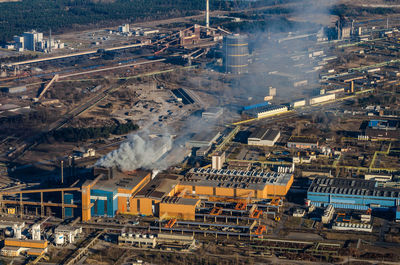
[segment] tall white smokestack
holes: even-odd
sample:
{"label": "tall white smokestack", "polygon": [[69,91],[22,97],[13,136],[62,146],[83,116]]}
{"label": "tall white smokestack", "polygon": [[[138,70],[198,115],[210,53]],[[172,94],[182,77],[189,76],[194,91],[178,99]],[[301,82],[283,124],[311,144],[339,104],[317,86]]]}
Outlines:
{"label": "tall white smokestack", "polygon": [[210,25],[209,24],[209,0],[206,0],[206,26],[208,29]]}

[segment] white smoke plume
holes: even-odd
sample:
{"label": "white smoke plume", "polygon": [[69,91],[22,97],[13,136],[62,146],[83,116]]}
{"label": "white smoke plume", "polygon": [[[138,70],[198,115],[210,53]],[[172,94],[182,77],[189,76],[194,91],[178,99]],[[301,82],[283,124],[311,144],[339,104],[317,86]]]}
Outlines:
{"label": "white smoke plume", "polygon": [[115,166],[124,171],[134,170],[139,168],[148,169],[156,169],[163,170],[169,166],[159,160],[163,155],[172,148],[172,136],[163,136],[152,139],[147,134],[143,133],[142,135],[134,134],[129,135],[127,141],[121,144],[119,148],[109,153],[96,162],[96,166],[111,167]]}
{"label": "white smoke plume", "polygon": [[180,135],[173,139],[172,134],[168,133],[175,130],[169,127],[162,129],[163,133],[158,137],[150,137],[149,125],[137,133],[129,135],[127,141],[121,144],[119,148],[111,152],[104,156],[96,162],[95,166],[112,167],[117,167],[124,171],[130,171],[140,168],[161,171],[170,167],[183,161],[188,154],[188,150],[185,145],[195,134],[202,133],[206,133],[214,127],[215,123],[203,119],[199,117],[189,116],[178,130]]}
{"label": "white smoke plume", "polygon": [[[269,85],[278,88],[278,97],[288,100],[292,97],[297,98],[303,95],[297,95],[299,88],[292,88],[292,80],[290,85],[279,87],[282,82],[276,75],[270,75],[268,71],[278,71],[295,75],[297,80],[317,78],[318,73],[314,72],[310,74],[306,73],[315,63],[303,58],[295,63],[291,57],[294,47],[303,47],[304,56],[308,58],[308,48],[309,42],[301,39],[295,41],[278,43],[277,39],[288,36],[288,32],[281,33],[280,25],[272,25],[267,32],[256,29],[249,34],[253,41],[253,47],[259,54],[256,59],[263,62],[264,66],[259,64],[249,69],[249,75],[242,76],[232,84],[231,90],[213,94],[219,98],[221,108],[225,103],[229,106],[233,98],[238,97],[252,98],[261,102],[267,94]],[[156,120],[148,122],[146,127],[137,134],[129,135],[127,142],[121,144],[119,148],[102,157],[96,164],[97,166],[112,167],[116,166],[122,170],[134,170],[140,168],[148,169],[163,170],[182,161],[188,152],[185,143],[196,133],[206,133],[212,130],[216,123],[221,121],[206,122],[200,118],[189,116],[180,129],[165,128],[166,131],[179,135],[172,143],[172,137],[149,138],[148,128],[150,124],[157,123]],[[312,5],[292,5],[291,13],[285,16],[291,16],[304,19],[313,18],[318,14],[320,19],[323,23],[305,23],[302,27],[293,29],[299,34],[315,32],[330,20],[329,9],[338,0],[320,0],[316,1],[308,1]],[[267,15],[265,22],[269,25],[269,19]],[[304,66],[297,67],[296,65],[304,64]],[[247,34],[249,32],[239,32]]]}

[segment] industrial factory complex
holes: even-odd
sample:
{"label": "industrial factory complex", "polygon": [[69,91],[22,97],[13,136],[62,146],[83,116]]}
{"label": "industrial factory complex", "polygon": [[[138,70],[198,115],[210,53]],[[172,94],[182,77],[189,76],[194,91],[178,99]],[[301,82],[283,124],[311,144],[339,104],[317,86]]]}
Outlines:
{"label": "industrial factory complex", "polygon": [[[247,1],[240,11],[231,0],[220,11],[212,1],[204,0],[205,9],[186,16],[153,21],[147,18],[140,22],[118,20],[118,24],[104,28],[49,33],[26,29],[6,42],[0,52],[0,242],[0,264],[115,264],[289,264],[293,261],[306,264],[398,264],[400,260],[400,54],[400,21],[395,14],[382,14],[373,6],[366,6],[354,16],[351,12],[360,3],[329,4],[325,10],[314,10],[291,17],[299,1]],[[325,20],[317,17],[319,11],[324,17],[328,10],[332,13]]]}

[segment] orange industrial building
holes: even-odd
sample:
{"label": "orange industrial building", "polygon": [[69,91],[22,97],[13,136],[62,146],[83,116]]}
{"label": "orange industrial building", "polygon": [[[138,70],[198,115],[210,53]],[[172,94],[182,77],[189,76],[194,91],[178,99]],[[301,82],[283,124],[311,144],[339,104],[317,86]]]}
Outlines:
{"label": "orange industrial building", "polygon": [[[83,222],[89,221],[94,217],[113,217],[117,214],[137,214],[167,218],[174,218],[188,220],[194,220],[196,211],[200,204],[201,200],[212,201],[254,202],[267,199],[278,198],[285,196],[293,183],[293,175],[288,173],[274,173],[268,172],[202,168],[193,168],[186,175],[166,174],[159,174],[153,179],[150,171],[140,170],[129,172],[122,172],[114,168],[95,168],[93,172],[94,179],[85,181],[80,188],[76,187],[32,191],[28,190],[13,192],[20,195],[20,200],[4,200],[0,192],[0,203],[7,207],[7,203],[17,204],[22,208],[26,205],[37,205],[51,207],[61,207],[66,212],[65,217],[72,217],[74,208],[77,215],[81,215]],[[61,203],[43,202],[43,193],[51,191],[61,192]],[[41,202],[30,202],[22,199],[22,193],[41,192]]]}
{"label": "orange industrial building", "polygon": [[184,176],[174,175],[159,175],[145,186],[131,201],[131,213],[135,214],[152,215],[159,217],[177,218],[187,220],[194,220],[196,209],[200,204],[200,200],[223,201],[257,201],[285,196],[293,183],[293,175],[286,173],[276,173],[249,171],[216,170],[210,169],[194,168]]}
{"label": "orange industrial building", "polygon": [[119,213],[132,213],[132,198],[148,184],[151,178],[151,171],[138,170],[130,172],[121,172],[114,168],[94,168],[94,174],[96,177],[94,181],[87,181],[82,187],[82,221],[89,221],[92,216],[107,216],[112,217]]}
{"label": "orange industrial building", "polygon": [[4,241],[4,246],[1,250],[1,254],[4,256],[19,256],[21,252],[26,252],[27,255],[34,256],[39,256],[47,252],[48,242],[45,240],[34,240],[24,239],[10,238],[6,238]]}
{"label": "orange industrial building", "polygon": [[160,174],[144,187],[135,197],[131,199],[131,204],[130,213],[136,214],[151,215],[157,216],[171,217],[187,220],[194,220],[196,207],[201,203],[199,199],[184,198],[176,196],[178,191],[177,187],[182,176],[169,174]]}
{"label": "orange industrial building", "polygon": [[234,200],[247,199],[254,201],[277,197],[281,197],[286,195],[293,182],[293,175],[285,173],[255,172],[257,171],[245,171],[227,170],[223,169],[219,170],[198,168],[194,168],[181,180],[177,188],[181,192],[185,192],[197,197],[210,200]]}

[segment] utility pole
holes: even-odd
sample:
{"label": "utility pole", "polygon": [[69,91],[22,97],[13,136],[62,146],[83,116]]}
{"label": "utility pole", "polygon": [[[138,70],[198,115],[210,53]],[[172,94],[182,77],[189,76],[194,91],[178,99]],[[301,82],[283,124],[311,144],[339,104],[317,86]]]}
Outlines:
{"label": "utility pole", "polygon": [[61,184],[63,184],[64,175],[63,172],[63,165],[64,163],[62,159],[61,161]]}

